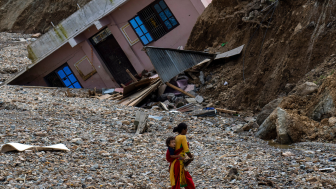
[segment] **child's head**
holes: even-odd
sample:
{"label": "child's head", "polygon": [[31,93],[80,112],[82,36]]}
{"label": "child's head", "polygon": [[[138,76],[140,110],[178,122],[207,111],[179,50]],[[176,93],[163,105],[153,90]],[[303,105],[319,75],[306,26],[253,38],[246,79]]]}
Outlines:
{"label": "child's head", "polygon": [[176,143],[175,138],[176,137],[168,137],[166,141],[167,148],[168,147],[175,148]]}

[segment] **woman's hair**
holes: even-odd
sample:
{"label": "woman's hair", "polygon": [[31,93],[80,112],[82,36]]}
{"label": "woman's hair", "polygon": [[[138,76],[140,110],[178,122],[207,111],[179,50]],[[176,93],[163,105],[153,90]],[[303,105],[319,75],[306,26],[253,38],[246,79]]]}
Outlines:
{"label": "woman's hair", "polygon": [[180,123],[178,126],[173,129],[173,132],[176,132],[181,133],[183,129],[184,130],[187,129],[187,124],[183,123]]}
{"label": "woman's hair", "polygon": [[176,139],[174,138],[176,137],[168,137],[166,141],[167,148],[168,147],[169,147],[171,141]]}

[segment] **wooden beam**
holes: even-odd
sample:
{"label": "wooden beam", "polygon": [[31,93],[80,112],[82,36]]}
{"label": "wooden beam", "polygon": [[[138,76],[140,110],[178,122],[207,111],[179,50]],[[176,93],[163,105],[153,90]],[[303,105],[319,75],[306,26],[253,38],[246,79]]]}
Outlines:
{"label": "wooden beam", "polygon": [[194,98],[196,97],[192,95],[177,87],[173,85],[168,82],[167,81],[166,85],[184,94],[192,98]]}
{"label": "wooden beam", "polygon": [[138,82],[138,81],[128,69],[126,71],[133,80],[134,82]]}
{"label": "wooden beam", "polygon": [[238,112],[236,111],[224,109],[216,108],[216,110],[223,113],[232,114],[238,114]]}

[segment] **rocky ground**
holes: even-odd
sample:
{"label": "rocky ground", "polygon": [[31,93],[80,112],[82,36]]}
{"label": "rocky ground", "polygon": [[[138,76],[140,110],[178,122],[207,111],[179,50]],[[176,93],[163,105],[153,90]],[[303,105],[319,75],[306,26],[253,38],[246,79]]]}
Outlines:
{"label": "rocky ground", "polygon": [[[83,90],[70,90],[76,97],[67,97],[64,89],[51,89],[25,88],[10,86],[2,86],[0,90],[0,144],[12,142],[35,145],[48,145],[62,143],[69,148],[71,152],[11,152],[0,155],[0,188],[118,188],[165,188],[169,187],[168,164],[165,160],[166,147],[165,140],[168,136],[174,136],[171,129],[181,122],[186,122],[189,126],[189,133],[187,137],[196,158],[188,168],[198,188],[309,188],[336,188],[335,161],[335,144],[321,143],[297,143],[291,146],[277,145],[268,145],[268,142],[258,139],[253,136],[256,129],[238,133],[233,132],[254,118],[249,117],[222,115],[212,118],[201,118],[191,117],[186,114],[175,114],[163,111],[143,110],[154,116],[161,116],[162,120],[150,119],[149,131],[140,135],[134,135],[133,122],[138,108],[116,105],[114,101],[85,98],[87,91]],[[234,173],[234,168],[238,169],[238,174]]]}
{"label": "rocky ground", "polygon": [[27,58],[28,53],[26,49],[29,42],[36,39],[31,38],[31,35],[27,34],[13,33],[9,33],[1,32],[0,35],[0,84],[12,76],[26,67],[27,65],[31,64],[31,61]]}

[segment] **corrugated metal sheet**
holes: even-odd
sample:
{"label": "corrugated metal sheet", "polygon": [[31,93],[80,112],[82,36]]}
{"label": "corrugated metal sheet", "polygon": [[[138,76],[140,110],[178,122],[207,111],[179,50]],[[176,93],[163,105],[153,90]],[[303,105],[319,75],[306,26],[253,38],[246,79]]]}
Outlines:
{"label": "corrugated metal sheet", "polygon": [[188,104],[186,105],[176,109],[176,111],[183,112],[191,111],[195,109],[195,105],[193,104]]}
{"label": "corrugated metal sheet", "polygon": [[188,69],[196,65],[206,59],[214,59],[216,55],[214,54],[210,54],[203,52],[192,51],[172,49],[167,48],[149,47],[144,47],[146,52],[150,59],[153,65],[161,79],[164,83],[168,82],[174,77]]}

